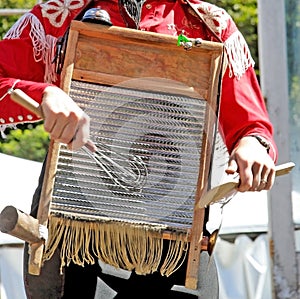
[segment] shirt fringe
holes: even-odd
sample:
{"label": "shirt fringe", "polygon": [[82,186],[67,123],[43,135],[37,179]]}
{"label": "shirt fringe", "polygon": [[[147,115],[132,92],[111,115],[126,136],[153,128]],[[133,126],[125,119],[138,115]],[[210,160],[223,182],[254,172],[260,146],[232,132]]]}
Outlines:
{"label": "shirt fringe", "polygon": [[0,125],[0,135],[2,139],[6,139],[7,135],[5,133],[6,129],[10,128],[11,129],[17,129],[17,126],[14,124],[6,124],[4,125]]}
{"label": "shirt fringe", "polygon": [[4,37],[4,39],[17,39],[21,37],[22,33],[29,23],[31,28],[29,35],[32,41],[33,49],[33,55],[36,62],[42,61],[45,65],[44,82],[47,83],[54,83],[57,79],[57,75],[55,71],[55,66],[52,62],[55,54],[55,49],[57,38],[50,35],[46,35],[45,31],[40,21],[36,16],[31,13],[26,13],[17,21],[7,33]]}
{"label": "shirt fringe", "polygon": [[228,60],[229,74],[230,77],[234,76],[238,79],[240,79],[242,75],[246,72],[249,67],[254,67],[255,63],[251,55],[249,48],[245,39],[239,31],[235,31],[224,43],[225,51],[227,55]]}

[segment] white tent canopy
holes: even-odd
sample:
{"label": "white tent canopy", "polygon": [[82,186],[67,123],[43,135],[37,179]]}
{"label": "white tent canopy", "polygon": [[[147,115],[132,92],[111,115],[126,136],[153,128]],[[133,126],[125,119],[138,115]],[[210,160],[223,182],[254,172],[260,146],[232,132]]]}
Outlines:
{"label": "white tent canopy", "polygon": [[[0,154],[0,191],[1,189],[0,211],[2,211],[4,207],[11,205],[29,214],[32,196],[38,183],[38,179],[41,168],[41,163],[31,161],[7,155]],[[23,255],[23,242],[19,239],[0,232],[0,299],[26,299],[23,283],[22,273]]]}
{"label": "white tent canopy", "polygon": [[[27,160],[4,154],[0,154],[0,187],[1,191],[0,208],[1,212],[5,206],[11,205],[26,213],[30,213],[31,202],[34,191],[38,184],[38,178],[42,167],[42,163]],[[20,240],[7,234],[0,233],[0,244],[15,243],[20,243]]]}

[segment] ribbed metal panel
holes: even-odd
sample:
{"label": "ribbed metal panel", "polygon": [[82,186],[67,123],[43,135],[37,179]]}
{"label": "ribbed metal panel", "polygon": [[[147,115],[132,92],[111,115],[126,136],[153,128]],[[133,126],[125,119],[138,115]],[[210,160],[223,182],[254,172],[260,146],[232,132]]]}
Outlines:
{"label": "ribbed metal panel", "polygon": [[93,220],[113,220],[153,225],[162,225],[175,230],[185,230],[191,227],[193,214],[195,193],[197,184],[199,170],[201,145],[206,109],[206,101],[187,96],[143,91],[119,87],[106,86],[84,82],[72,81],[70,95],[87,113],[91,118],[91,138],[99,147],[99,164],[85,151],[72,152],[63,147],[60,151],[51,206],[51,212],[55,214],[64,214],[71,217]]}

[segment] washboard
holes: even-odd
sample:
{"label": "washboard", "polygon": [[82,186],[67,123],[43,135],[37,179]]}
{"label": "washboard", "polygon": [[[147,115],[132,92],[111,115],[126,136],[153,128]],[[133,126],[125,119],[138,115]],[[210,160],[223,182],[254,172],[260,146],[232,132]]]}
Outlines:
{"label": "washboard", "polygon": [[[101,159],[100,167],[84,149],[76,152],[68,151],[63,145],[52,143],[50,148],[44,185],[43,196],[50,197],[49,220],[49,239],[43,258],[50,258],[55,248],[60,244],[62,255],[62,267],[72,261],[79,264],[94,262],[93,255],[105,262],[117,267],[133,270],[141,274],[159,271],[164,275],[169,275],[178,268],[184,259],[188,259],[186,286],[195,289],[197,284],[204,217],[204,209],[193,208],[207,189],[218,104],[218,98],[223,46],[218,43],[203,41],[199,46],[187,51],[178,45],[175,37],[116,27],[111,27],[74,21],[71,25],[62,78],[62,88],[91,116],[91,140],[100,145]],[[134,176],[138,180],[136,184],[130,180]]]}

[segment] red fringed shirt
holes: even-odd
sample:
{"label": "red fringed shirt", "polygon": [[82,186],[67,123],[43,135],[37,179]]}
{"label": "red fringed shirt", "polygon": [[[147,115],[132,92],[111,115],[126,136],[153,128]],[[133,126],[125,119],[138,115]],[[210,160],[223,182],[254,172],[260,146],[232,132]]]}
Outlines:
{"label": "red fringed shirt", "polygon": [[[0,43],[0,126],[25,122],[31,122],[39,120],[36,116],[13,102],[7,94],[7,90],[13,86],[20,89],[41,103],[43,91],[50,84],[59,85],[59,77],[55,74],[53,61],[57,38],[63,35],[70,23],[86,4],[88,0],[51,0],[43,4],[36,5],[30,12],[25,14],[9,31]],[[222,90],[220,112],[220,125],[229,153],[241,137],[249,135],[261,135],[271,142],[270,154],[273,159],[277,160],[277,150],[272,136],[273,130],[253,67],[254,63],[245,40],[230,17],[224,10],[213,5],[202,1],[192,0],[205,20],[224,43],[228,61],[227,69],[222,82]],[[177,36],[183,32],[188,37],[215,40],[192,10],[180,0],[146,0],[142,9],[139,30],[155,32]],[[94,7],[99,6],[109,12],[113,25],[117,26],[126,27],[128,22],[119,12],[118,0],[93,1]]]}

